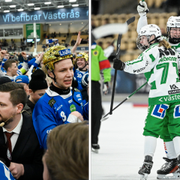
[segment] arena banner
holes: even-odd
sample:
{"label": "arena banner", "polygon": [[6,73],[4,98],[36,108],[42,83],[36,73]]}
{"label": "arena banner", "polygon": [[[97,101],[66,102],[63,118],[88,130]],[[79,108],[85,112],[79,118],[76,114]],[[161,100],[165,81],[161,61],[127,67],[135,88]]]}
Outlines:
{"label": "arena banner", "polygon": [[16,12],[4,13],[0,13],[0,23],[1,25],[10,24],[16,24],[23,23],[23,24],[42,22],[40,23],[44,23],[56,21],[62,22],[61,21],[83,20],[88,20],[89,10],[88,12],[88,7],[86,8],[67,8],[61,9],[43,10],[34,11],[22,12]]}

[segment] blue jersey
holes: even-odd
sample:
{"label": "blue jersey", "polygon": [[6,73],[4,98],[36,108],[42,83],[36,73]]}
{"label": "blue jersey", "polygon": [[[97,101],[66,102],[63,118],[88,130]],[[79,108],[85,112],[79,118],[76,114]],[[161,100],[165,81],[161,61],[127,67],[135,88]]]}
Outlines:
{"label": "blue jersey", "polygon": [[0,179],[3,180],[16,180],[12,175],[10,171],[6,165],[1,161],[0,162]]}
{"label": "blue jersey", "polygon": [[[84,108],[83,114],[84,120],[89,120],[89,102],[86,102],[84,105],[83,110]],[[85,101],[84,99],[83,101]]]}
{"label": "blue jersey", "polygon": [[73,98],[72,96],[72,92],[69,93],[65,95],[59,95],[59,94],[55,92],[50,90],[50,88],[48,88],[48,89],[44,95],[39,99],[34,108],[32,116],[33,120],[33,124],[41,147],[42,148],[46,149],[47,147],[46,142],[48,133],[54,128],[59,125],[69,123],[67,120],[71,112],[76,111],[77,111],[83,115],[83,106],[81,94],[78,92],[74,92]]}
{"label": "blue jersey", "polygon": [[87,72],[89,71],[81,71],[78,69],[76,69],[74,73],[74,77],[75,77],[78,83],[78,85],[77,89],[81,91],[83,88],[81,83],[83,75]]}

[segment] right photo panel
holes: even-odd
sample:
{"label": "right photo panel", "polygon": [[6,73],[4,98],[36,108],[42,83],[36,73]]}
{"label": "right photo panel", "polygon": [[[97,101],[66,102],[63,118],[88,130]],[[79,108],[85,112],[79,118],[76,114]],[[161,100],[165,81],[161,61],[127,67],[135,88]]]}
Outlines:
{"label": "right photo panel", "polygon": [[91,0],[91,108],[91,150],[90,154],[91,160],[91,180],[144,180],[165,179],[176,180],[180,179],[180,79],[179,74],[180,64],[179,60],[180,46],[180,1],[176,0],[172,1],[168,0],[128,0],[124,1],[116,0]]}

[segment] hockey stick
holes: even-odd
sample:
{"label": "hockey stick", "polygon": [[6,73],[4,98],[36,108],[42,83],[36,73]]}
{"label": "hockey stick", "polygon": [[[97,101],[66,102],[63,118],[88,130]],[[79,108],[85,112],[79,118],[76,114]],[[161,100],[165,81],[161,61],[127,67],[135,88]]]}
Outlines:
{"label": "hockey stick", "polygon": [[[109,112],[111,116],[113,107],[114,99],[115,90],[116,80],[117,74],[117,70],[115,69],[114,79],[113,84],[112,95],[111,99],[110,112]],[[119,59],[120,59],[120,48],[121,42],[122,34],[119,34],[118,37],[117,43],[117,47],[116,58]],[[127,26],[128,25],[135,21],[135,17],[134,16],[132,17],[126,21]]]}
{"label": "hockey stick", "polygon": [[[113,112],[115,109],[116,109],[122,104],[126,101],[136,93],[143,87],[148,83],[146,81],[144,84],[137,89],[131,94],[118,104],[117,106],[112,109]],[[109,112],[106,114],[105,114],[101,120],[102,121],[103,121],[109,118],[107,116],[111,113]]]}
{"label": "hockey stick", "polygon": [[102,38],[100,37],[106,36],[112,34],[123,34],[127,32],[128,26],[127,28],[127,23],[119,24],[120,23],[115,23],[113,24],[109,24],[98,27],[93,30],[92,29],[91,38],[91,44],[97,39]]}
{"label": "hockey stick", "polygon": [[86,23],[85,26],[84,26],[78,31],[81,31],[82,32],[86,27],[89,23]]}

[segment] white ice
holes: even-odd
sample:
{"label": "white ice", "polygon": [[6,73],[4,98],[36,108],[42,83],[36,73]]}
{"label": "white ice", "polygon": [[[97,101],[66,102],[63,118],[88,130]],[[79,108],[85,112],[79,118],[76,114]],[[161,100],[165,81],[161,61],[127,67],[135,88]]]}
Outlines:
{"label": "white ice", "polygon": [[[108,120],[101,122],[101,128],[99,138],[100,149],[98,154],[91,152],[91,169],[90,167],[91,175],[90,180],[139,180],[138,170],[142,166],[144,158],[144,136],[142,135],[143,131],[144,123],[147,113],[147,107],[133,107],[132,103],[124,103],[117,109],[113,113]],[[156,180],[156,172],[163,164],[165,161],[161,158],[166,156],[164,150],[163,141],[158,138],[157,143],[156,151],[153,160],[154,164],[151,173],[148,177],[148,180]],[[106,113],[109,112],[110,107],[110,103],[102,103]]]}

